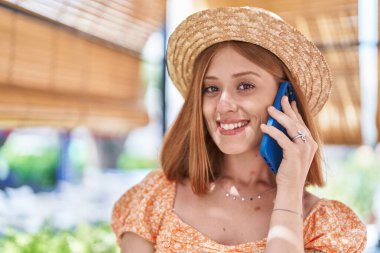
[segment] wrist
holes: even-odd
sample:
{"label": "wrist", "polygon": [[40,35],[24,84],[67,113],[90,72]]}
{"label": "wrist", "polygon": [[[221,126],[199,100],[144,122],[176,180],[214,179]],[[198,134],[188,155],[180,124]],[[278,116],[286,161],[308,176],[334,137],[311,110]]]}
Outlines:
{"label": "wrist", "polygon": [[292,198],[301,198],[302,200],[304,193],[304,188],[295,188],[291,186],[290,187],[282,186],[277,185],[277,195],[280,196],[286,196]]}
{"label": "wrist", "polygon": [[302,213],[303,207],[303,195],[304,191],[303,190],[301,191],[293,189],[285,188],[277,188],[277,192],[274,205],[274,208],[283,208],[293,210],[297,212]]}
{"label": "wrist", "polygon": [[304,217],[302,212],[300,212],[294,211],[290,209],[280,208],[275,208],[274,207],[273,212],[278,211],[286,212],[291,214],[299,216],[301,218],[303,218]]}

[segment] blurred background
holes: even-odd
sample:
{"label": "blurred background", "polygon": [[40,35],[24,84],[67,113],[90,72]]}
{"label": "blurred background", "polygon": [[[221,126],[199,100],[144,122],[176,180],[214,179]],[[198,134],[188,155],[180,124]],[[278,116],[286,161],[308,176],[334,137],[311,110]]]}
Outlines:
{"label": "blurred background", "polygon": [[159,166],[158,157],[163,135],[178,113],[183,101],[167,76],[164,57],[167,39],[175,26],[191,13],[208,8],[226,6],[251,6],[262,7],[275,12],[296,27],[319,47],[333,71],[334,85],[330,100],[315,119],[324,142],[324,173],[327,183],[326,188],[310,190],[321,197],[337,199],[349,205],[367,225],[368,239],[366,252],[380,252],[379,238],[380,224],[380,124],[378,48],[379,35],[378,0],[270,0],[235,1],[231,0],[56,0],[0,0],[0,252],[13,253],[75,252],[80,253],[105,252],[119,252],[110,225],[112,205],[122,193],[140,180],[151,170]]}

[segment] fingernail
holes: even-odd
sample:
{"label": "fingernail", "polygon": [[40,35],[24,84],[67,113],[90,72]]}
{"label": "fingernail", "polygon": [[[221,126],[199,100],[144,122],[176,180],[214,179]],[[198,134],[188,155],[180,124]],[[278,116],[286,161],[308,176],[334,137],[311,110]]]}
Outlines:
{"label": "fingernail", "polygon": [[266,128],[266,125],[262,123],[263,124],[260,124],[261,129],[262,128]]}

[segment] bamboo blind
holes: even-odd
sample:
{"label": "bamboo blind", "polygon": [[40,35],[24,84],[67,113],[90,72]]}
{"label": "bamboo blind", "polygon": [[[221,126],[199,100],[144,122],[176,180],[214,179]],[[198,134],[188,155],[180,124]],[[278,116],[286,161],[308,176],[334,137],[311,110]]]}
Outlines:
{"label": "bamboo blind", "polygon": [[153,1],[145,0],[90,0],[86,1],[70,0],[0,0],[0,2],[5,2],[11,5],[27,10],[81,31],[125,48],[127,48],[139,54],[142,50],[145,42],[151,33],[157,29],[163,24],[165,13],[165,0],[157,0]]}
{"label": "bamboo blind", "polygon": [[47,126],[71,128],[77,126],[86,126],[99,133],[106,134],[125,134],[132,128],[147,123],[147,115],[145,109],[141,104],[142,87],[139,75],[139,69],[140,61],[139,57],[120,52],[76,35],[56,25],[0,7],[0,127],[9,128],[25,126]]}
{"label": "bamboo blind", "polygon": [[[329,100],[325,106],[316,118],[316,122],[324,142],[331,144],[357,145],[362,143],[360,121],[360,94],[359,71],[358,42],[358,5],[357,0],[321,0],[317,1],[299,0],[284,1],[276,0],[269,1],[261,0],[250,1],[246,0],[233,1],[229,0],[195,0],[197,10],[208,8],[228,6],[252,6],[264,8],[278,13],[285,20],[296,27],[319,47],[324,55],[331,69],[333,77],[333,89]],[[380,130],[380,116],[378,116],[378,124]]]}

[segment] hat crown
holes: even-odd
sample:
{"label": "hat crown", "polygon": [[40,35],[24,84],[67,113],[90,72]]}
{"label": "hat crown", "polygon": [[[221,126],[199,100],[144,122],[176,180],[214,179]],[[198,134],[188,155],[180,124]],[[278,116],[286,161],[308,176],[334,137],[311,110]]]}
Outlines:
{"label": "hat crown", "polygon": [[209,9],[195,13],[186,18],[175,30],[169,38],[167,53],[167,64],[168,72],[174,84],[183,96],[185,96],[191,84],[194,63],[199,54],[207,48],[217,43],[231,40],[247,42],[263,47],[277,56],[288,68],[307,99],[308,106],[312,114],[316,115],[327,101],[331,90],[332,83],[330,71],[325,60],[318,48],[297,30],[276,14],[264,9],[252,7],[228,7],[224,8]]}

